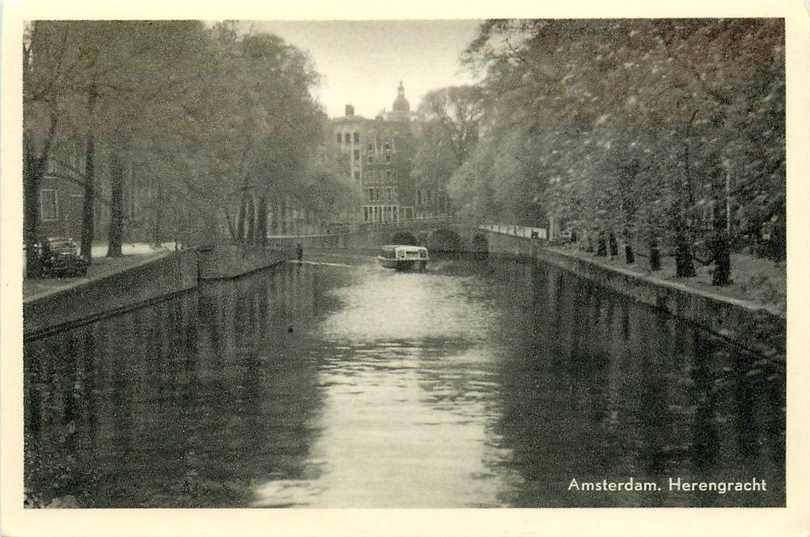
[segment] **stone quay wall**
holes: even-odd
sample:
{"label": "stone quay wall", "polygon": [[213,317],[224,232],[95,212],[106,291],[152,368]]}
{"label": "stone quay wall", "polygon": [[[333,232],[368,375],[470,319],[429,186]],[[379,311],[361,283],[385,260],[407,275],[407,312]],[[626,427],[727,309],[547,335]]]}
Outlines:
{"label": "stone quay wall", "polygon": [[234,278],[271,267],[287,260],[288,252],[233,244],[218,244],[213,246],[178,251],[148,260],[120,271],[93,278],[43,294],[33,296],[23,300],[24,340],[35,339],[49,334],[170,298],[175,295],[195,289],[201,280]]}
{"label": "stone quay wall", "polygon": [[701,291],[676,282],[662,281],[590,259],[585,259],[549,248],[547,242],[486,231],[490,255],[505,255],[531,259],[560,268],[634,300],[695,324],[746,348],[769,357],[784,358],[786,351],[786,320],[784,316],[770,311],[754,303]]}
{"label": "stone quay wall", "polygon": [[157,301],[196,288],[198,281],[197,253],[193,250],[183,250],[152,259],[118,272],[107,274],[46,294],[33,296],[23,301],[24,339],[33,339],[61,329],[65,329]]}

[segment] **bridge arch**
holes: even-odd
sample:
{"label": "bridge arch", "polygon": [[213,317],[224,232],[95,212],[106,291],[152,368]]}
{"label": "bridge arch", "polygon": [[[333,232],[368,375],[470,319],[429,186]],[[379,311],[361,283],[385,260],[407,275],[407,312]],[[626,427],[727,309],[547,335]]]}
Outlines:
{"label": "bridge arch", "polygon": [[411,233],[407,231],[399,231],[393,235],[390,241],[391,244],[412,245],[418,245],[419,243],[416,237]]}
{"label": "bridge arch", "polygon": [[458,253],[462,251],[463,242],[461,236],[456,232],[450,229],[444,228],[440,228],[430,233],[426,246],[433,252],[437,252]]}

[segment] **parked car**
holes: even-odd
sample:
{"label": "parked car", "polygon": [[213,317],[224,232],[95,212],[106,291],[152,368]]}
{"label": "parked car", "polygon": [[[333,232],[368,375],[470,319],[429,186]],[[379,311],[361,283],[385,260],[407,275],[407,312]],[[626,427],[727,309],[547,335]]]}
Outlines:
{"label": "parked car", "polygon": [[52,237],[43,241],[39,246],[39,251],[43,277],[86,276],[89,263],[84,258],[79,255],[79,247],[71,238],[57,237]]}

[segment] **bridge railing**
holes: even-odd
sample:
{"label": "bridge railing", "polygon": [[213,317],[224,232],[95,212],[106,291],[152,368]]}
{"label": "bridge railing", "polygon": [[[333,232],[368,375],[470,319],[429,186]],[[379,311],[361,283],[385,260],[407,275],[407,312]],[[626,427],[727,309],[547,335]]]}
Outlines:
{"label": "bridge railing", "polygon": [[547,228],[523,226],[511,224],[483,224],[478,226],[478,228],[493,232],[511,235],[521,237],[548,240]]}
{"label": "bridge railing", "polygon": [[443,217],[415,218],[413,219],[400,219],[395,222],[354,223],[338,224],[332,224],[328,226],[327,233],[332,234],[358,232],[391,229],[424,225],[428,226],[433,225],[455,223],[454,217],[445,216]]}

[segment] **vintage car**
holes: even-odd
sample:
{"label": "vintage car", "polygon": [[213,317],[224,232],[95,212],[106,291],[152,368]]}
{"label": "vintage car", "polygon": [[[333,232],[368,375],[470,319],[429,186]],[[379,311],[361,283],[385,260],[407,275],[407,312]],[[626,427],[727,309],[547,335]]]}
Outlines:
{"label": "vintage car", "polygon": [[79,247],[71,238],[57,237],[51,237],[40,243],[40,256],[43,276],[48,277],[82,276],[86,275],[89,263],[84,258],[79,255]]}
{"label": "vintage car", "polygon": [[407,245],[387,245],[382,247],[381,255],[378,256],[378,260],[383,267],[399,270],[403,270],[416,269],[423,272],[426,269],[429,258],[428,250],[424,247]]}

